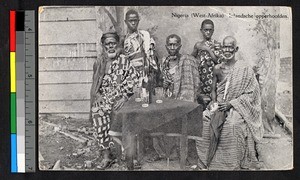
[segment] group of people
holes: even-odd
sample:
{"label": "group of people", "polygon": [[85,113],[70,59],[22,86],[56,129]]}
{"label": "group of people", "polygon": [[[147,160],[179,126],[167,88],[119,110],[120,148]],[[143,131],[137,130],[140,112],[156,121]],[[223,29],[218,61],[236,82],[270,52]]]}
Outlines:
{"label": "group of people", "polygon": [[154,88],[162,85],[166,97],[185,101],[196,102],[204,106],[203,119],[203,129],[202,140],[196,140],[196,146],[199,159],[198,167],[202,169],[229,169],[254,168],[257,161],[255,145],[262,137],[263,129],[261,117],[260,90],[252,68],[244,61],[239,61],[234,57],[238,49],[236,38],[229,36],[225,37],[222,44],[211,38],[214,32],[214,24],[211,20],[207,19],[202,22],[200,30],[203,36],[203,41],[196,43],[190,56],[179,53],[182,46],[180,36],[173,34],[166,37],[166,47],[168,56],[159,61],[155,53],[155,42],[147,31],[138,29],[140,18],[138,13],[134,10],[129,10],[124,17],[128,30],[123,42],[117,33],[113,32],[104,33],[101,39],[103,50],[102,56],[95,61],[93,68],[93,81],[91,89],[91,104],[90,119],[95,130],[94,135],[103,153],[103,159],[99,168],[104,169],[108,167],[114,162],[111,150],[114,146],[114,141],[110,135],[112,112],[121,108],[134,93],[134,88],[141,86],[141,81],[145,79],[152,79],[150,85]]}

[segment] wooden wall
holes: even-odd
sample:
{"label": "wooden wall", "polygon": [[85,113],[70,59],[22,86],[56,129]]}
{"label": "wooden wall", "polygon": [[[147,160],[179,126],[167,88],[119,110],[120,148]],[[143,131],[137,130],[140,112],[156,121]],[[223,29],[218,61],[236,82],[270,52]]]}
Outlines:
{"label": "wooden wall", "polygon": [[92,78],[92,65],[97,56],[96,51],[96,18],[95,7],[52,7],[40,7],[39,14],[39,100],[39,110],[40,114],[62,115],[68,117],[82,118],[87,119],[89,110],[89,94]]}

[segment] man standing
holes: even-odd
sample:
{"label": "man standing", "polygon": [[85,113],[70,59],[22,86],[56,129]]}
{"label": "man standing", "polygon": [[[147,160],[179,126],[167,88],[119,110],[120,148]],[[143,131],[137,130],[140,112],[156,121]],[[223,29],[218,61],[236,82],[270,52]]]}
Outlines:
{"label": "man standing", "polygon": [[131,63],[136,69],[139,73],[141,78],[149,75],[149,72],[152,79],[152,81],[156,80],[156,76],[158,72],[157,60],[155,56],[154,49],[155,42],[154,41],[150,36],[149,32],[144,30],[138,30],[139,20],[140,22],[139,14],[134,10],[130,10],[126,13],[125,22],[128,28],[128,32],[125,37],[124,44],[124,50],[125,54],[128,58]]}
{"label": "man standing", "polygon": [[193,56],[198,59],[199,64],[198,71],[199,69],[200,79],[200,91],[199,93],[203,100],[206,105],[210,102],[211,98],[212,85],[213,71],[213,67],[221,61],[221,51],[222,53],[220,46],[221,44],[212,38],[212,36],[214,32],[214,24],[211,20],[207,19],[202,22],[200,30],[203,36],[203,41],[195,43],[194,49],[192,53]]}
{"label": "man standing", "polygon": [[[129,10],[125,15],[125,24],[126,22],[128,32],[127,33],[124,40],[124,53],[127,57],[131,64],[135,68],[138,73],[139,78],[139,82],[137,86],[139,90],[143,85],[149,92],[150,97],[158,83],[159,73],[158,60],[155,51],[155,44],[154,40],[150,36],[150,32],[143,30],[139,30],[138,27],[140,19],[138,12],[134,10]],[[143,135],[144,136],[143,141],[145,141],[149,135],[145,131]],[[151,145],[145,144],[146,147]],[[138,97],[140,92],[138,92],[137,95]],[[139,164],[136,165],[139,166]]]}
{"label": "man standing", "polygon": [[[261,116],[261,106],[260,89],[256,79],[252,68],[243,61],[237,61],[235,58],[235,54],[238,50],[235,38],[228,36],[224,39],[223,44],[224,62],[215,66],[214,71],[212,98],[213,102],[218,103],[218,110],[210,113],[212,114],[210,122],[204,122],[203,135],[203,141],[197,141],[197,148],[199,159],[205,164],[207,164],[209,169],[223,170],[244,169],[255,168],[257,161],[255,149],[255,142],[259,141],[263,135],[263,128]],[[209,148],[206,146],[212,146],[212,144],[217,144],[216,148]],[[212,142],[212,136],[217,142]]]}

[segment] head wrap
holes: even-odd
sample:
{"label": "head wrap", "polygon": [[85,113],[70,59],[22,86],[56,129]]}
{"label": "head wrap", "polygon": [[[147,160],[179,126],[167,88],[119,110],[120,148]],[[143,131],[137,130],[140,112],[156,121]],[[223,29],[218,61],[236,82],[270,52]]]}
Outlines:
{"label": "head wrap", "polygon": [[101,42],[102,44],[105,40],[106,39],[110,37],[112,37],[116,39],[118,43],[119,41],[119,37],[117,33],[115,32],[107,32],[109,33],[104,33],[101,38]]}

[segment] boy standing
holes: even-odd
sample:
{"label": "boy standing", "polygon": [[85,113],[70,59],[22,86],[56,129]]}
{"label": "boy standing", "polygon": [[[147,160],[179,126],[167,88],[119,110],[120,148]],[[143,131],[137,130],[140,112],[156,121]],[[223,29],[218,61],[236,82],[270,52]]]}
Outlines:
{"label": "boy standing", "polygon": [[222,51],[221,50],[221,44],[212,38],[212,37],[214,30],[214,24],[211,20],[207,19],[202,22],[200,30],[203,36],[203,41],[195,43],[194,49],[192,53],[193,56],[198,59],[198,67],[200,78],[200,83],[199,92],[198,92],[204,103],[204,105],[209,105],[207,104],[211,101],[211,97],[213,78],[213,69],[215,65],[220,63]]}

